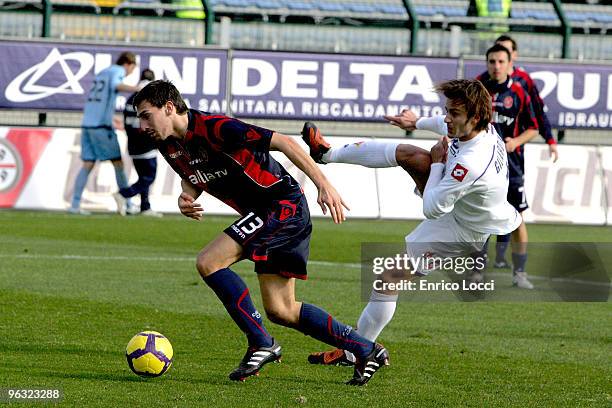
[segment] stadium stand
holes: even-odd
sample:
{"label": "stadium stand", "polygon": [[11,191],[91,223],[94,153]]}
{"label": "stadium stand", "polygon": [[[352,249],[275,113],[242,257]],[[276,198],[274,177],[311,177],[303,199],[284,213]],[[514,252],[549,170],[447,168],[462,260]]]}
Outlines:
{"label": "stadium stand", "polygon": [[[218,18],[227,17],[231,18],[230,46],[240,48],[287,50],[322,50],[336,52],[361,52],[379,54],[408,54],[410,41],[409,18],[402,0],[298,0],[212,0],[212,5]],[[203,45],[205,41],[202,20],[177,19],[175,13],[181,6],[150,0],[54,0],[52,4],[51,28],[50,37],[68,40],[80,40],[164,43],[170,44]],[[474,23],[488,20],[467,16],[468,0],[412,0],[421,28],[416,52],[423,55],[442,56],[449,55],[452,35],[450,26],[461,27],[458,53],[480,55],[490,45],[490,38],[474,28]],[[561,58],[560,22],[551,2],[523,1],[514,0],[508,22],[514,34],[523,46],[520,54],[526,57]],[[570,57],[577,59],[609,59],[612,55],[612,5],[564,3],[564,10],[572,26]],[[42,2],[38,0],[20,0],[0,3],[0,36],[36,38],[42,30]],[[214,23],[213,42],[218,42],[220,23]]]}

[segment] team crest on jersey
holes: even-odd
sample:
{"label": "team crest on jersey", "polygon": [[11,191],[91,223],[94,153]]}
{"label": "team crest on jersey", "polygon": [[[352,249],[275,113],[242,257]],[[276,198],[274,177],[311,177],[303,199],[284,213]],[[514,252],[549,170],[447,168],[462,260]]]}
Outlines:
{"label": "team crest on jersey", "polygon": [[206,149],[204,148],[200,148],[199,147],[198,152],[199,157],[196,157],[188,163],[191,165],[194,165],[208,162],[208,153]]}
{"label": "team crest on jersey", "polygon": [[503,101],[503,106],[507,109],[508,109],[512,108],[514,100],[513,100],[512,96],[506,96]]}
{"label": "team crest on jersey", "polygon": [[462,182],[467,174],[468,173],[468,169],[462,166],[461,164],[457,163],[453,169],[451,173],[451,176],[457,180],[457,181]]}

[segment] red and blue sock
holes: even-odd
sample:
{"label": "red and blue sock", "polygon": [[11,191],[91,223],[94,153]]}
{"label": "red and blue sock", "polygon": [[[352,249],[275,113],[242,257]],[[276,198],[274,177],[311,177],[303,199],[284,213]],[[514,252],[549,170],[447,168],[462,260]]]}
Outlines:
{"label": "red and blue sock", "polygon": [[337,321],[327,312],[311,304],[303,303],[300,312],[300,317],[298,329],[305,334],[335,347],[349,351],[359,358],[364,358],[368,356],[374,348],[374,343],[366,339],[357,333],[351,326],[345,325]]}
{"label": "red and blue sock", "polygon": [[211,288],[222,302],[228,312],[234,321],[246,335],[250,346],[259,347],[268,347],[273,344],[273,340],[265,328],[260,314],[255,307],[249,294],[249,289],[241,278],[235,272],[228,268],[223,268],[204,278],[205,283]]}

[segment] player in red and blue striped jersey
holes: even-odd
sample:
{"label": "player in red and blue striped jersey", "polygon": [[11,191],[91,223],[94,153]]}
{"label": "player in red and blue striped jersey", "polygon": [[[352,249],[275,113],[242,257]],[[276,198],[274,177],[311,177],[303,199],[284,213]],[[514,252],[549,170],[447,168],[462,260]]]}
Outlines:
{"label": "player in red and blue striped jersey", "polygon": [[198,220],[202,218],[203,208],[196,200],[204,190],[237,210],[241,217],[202,249],[197,258],[196,266],[203,279],[219,298],[232,318],[248,338],[248,349],[238,367],[230,373],[230,380],[242,380],[259,372],[263,365],[281,359],[281,348],[264,326],[261,315],[254,307],[246,283],[229,267],[242,259],[250,259],[255,263],[265,312],[271,321],[300,331],[328,344],[351,351],[358,357],[353,377],[347,384],[364,385],[377,370],[388,363],[388,353],[382,346],[366,339],[315,305],[295,301],[295,278],[305,279],[312,225],[306,199],[299,184],[270,154],[270,150],[280,150],[315,183],[319,192],[318,201],[325,213],[329,210],[335,223],[344,221],[343,200],[314,162],[292,138],[221,115],[213,115],[188,108],[176,88],[169,81],[153,81],[137,94],[134,102],[143,131],[155,140],[161,153],[181,178],[182,192],[177,201],[182,215]]}
{"label": "player in red and blue striped jersey", "polygon": [[511,57],[509,68],[509,74],[512,79],[520,83],[530,96],[535,115],[538,123],[539,133],[548,145],[550,154],[555,163],[558,159],[557,141],[552,133],[552,127],[545,111],[545,104],[534,81],[528,73],[521,67],[516,67],[513,65],[517,62],[518,56],[518,49],[516,41],[511,36],[503,35],[496,39],[495,43],[504,46],[510,51]]}
{"label": "player in red and blue striped jersey", "polygon": [[[530,98],[525,89],[508,75],[508,69],[511,57],[509,50],[500,44],[496,44],[487,51],[487,76],[482,75],[478,77],[483,83],[491,95],[493,107],[493,117],[492,122],[505,142],[508,154],[509,170],[509,179],[508,201],[521,213],[528,208],[524,188],[524,152],[522,146],[538,134],[538,125]],[[512,257],[513,261],[513,284],[522,288],[534,288],[528,280],[525,270],[528,236],[524,220],[520,227],[512,233],[513,249]]]}
{"label": "player in red and blue striped jersey", "polygon": [[[503,35],[496,39],[495,43],[502,45],[510,51],[511,57],[509,68],[509,74],[513,80],[520,83],[530,96],[535,115],[538,122],[539,132],[544,139],[548,146],[550,154],[554,164],[558,159],[558,155],[557,142],[552,133],[552,127],[548,118],[545,112],[545,106],[535,83],[529,74],[521,67],[514,67],[518,57],[518,49],[516,41],[511,36]],[[509,268],[509,265],[505,258],[505,253],[509,243],[509,236],[504,237],[500,236],[496,246],[496,260],[493,266],[503,268]]]}

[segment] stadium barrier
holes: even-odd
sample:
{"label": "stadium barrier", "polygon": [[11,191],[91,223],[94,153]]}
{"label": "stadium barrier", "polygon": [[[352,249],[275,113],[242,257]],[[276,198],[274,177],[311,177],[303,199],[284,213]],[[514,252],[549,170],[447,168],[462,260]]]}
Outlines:
{"label": "stadium barrier", "polygon": [[[546,222],[603,225],[612,225],[612,147],[604,147],[581,145],[559,145],[560,159],[554,164],[549,160],[547,145],[527,144],[525,164],[526,172],[525,188],[530,209],[525,212],[527,222]],[[80,154],[80,129],[10,128],[0,127],[0,208],[47,210],[65,210],[70,202],[75,177],[81,165]],[[333,164],[323,167],[324,172],[339,191],[350,208],[349,217],[400,219],[423,219],[422,200],[414,193],[415,183],[401,168],[372,169],[349,165]],[[115,211],[115,204],[111,194],[117,189],[113,169],[110,163],[106,162],[97,165],[91,175],[83,196],[83,208],[95,211]],[[180,179],[160,156],[157,177],[151,189],[151,202],[154,210],[177,214],[177,198],[180,193]],[[321,210],[316,202],[317,194],[315,186],[280,153],[274,152],[275,156],[303,186],[313,215],[322,216]],[[236,214],[233,210],[208,195],[201,199],[206,214]],[[331,140],[334,145],[353,143],[364,139],[338,137]],[[138,179],[127,155],[124,160],[130,181]],[[429,150],[435,140],[411,140],[411,143]],[[118,130],[119,139],[125,153],[126,135]]]}

